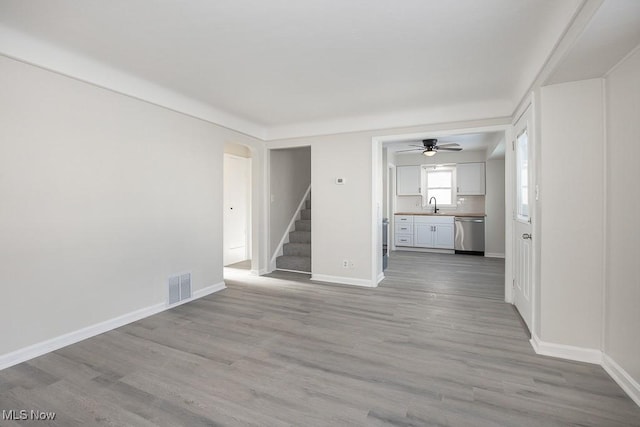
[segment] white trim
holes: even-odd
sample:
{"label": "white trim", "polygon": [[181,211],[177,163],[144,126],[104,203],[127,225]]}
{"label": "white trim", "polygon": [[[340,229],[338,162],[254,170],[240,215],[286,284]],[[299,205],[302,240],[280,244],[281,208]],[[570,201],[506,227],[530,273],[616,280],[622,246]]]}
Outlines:
{"label": "white trim", "polygon": [[194,291],[191,298],[184,302],[189,302],[206,296],[226,289],[226,286],[224,282],[219,282],[219,283],[200,289]]}
{"label": "white trim", "polygon": [[602,245],[603,249],[602,253],[601,296],[601,316],[600,345],[605,355],[607,350],[606,335],[607,328],[608,286],[608,250],[609,246],[608,225],[608,214],[609,192],[608,187],[609,183],[608,176],[609,149],[608,136],[608,106],[607,78],[601,79],[602,98],[601,100],[602,110],[602,143],[601,147],[602,153],[602,163],[603,171],[602,175],[603,185],[603,190],[601,199],[602,219],[602,224],[601,228],[602,234]]}
{"label": "white trim", "polygon": [[640,405],[640,384],[632,378],[630,374],[623,369],[615,360],[606,354],[604,354],[602,365],[605,370],[612,378],[629,396],[639,407]]}
{"label": "white trim", "polygon": [[640,44],[637,45],[621,59],[606,72],[602,78],[604,80],[605,80],[616,70],[631,57],[636,54],[637,51],[640,50]]}
{"label": "white trim", "polygon": [[536,354],[564,359],[595,364],[602,364],[603,355],[601,350],[561,344],[552,343],[541,341],[535,333],[533,333],[530,342]]}
{"label": "white trim", "polygon": [[310,271],[306,271],[289,269],[276,268],[275,271],[280,271],[296,273],[305,274],[310,275],[311,273]]}
{"label": "white trim", "polygon": [[550,75],[557,69],[558,65],[566,56],[573,47],[587,26],[591,23],[592,19],[602,4],[604,0],[584,0],[582,4],[578,8],[571,19],[565,30],[547,57],[543,65],[533,80],[524,91],[512,115],[513,122],[519,121],[519,117],[526,108],[529,98],[530,93],[534,91],[536,87],[541,87],[546,83]]}
{"label": "white trim", "polygon": [[274,270],[263,269],[257,270],[254,269],[250,270],[250,275],[255,276],[262,276],[262,275],[271,273]]}
{"label": "white trim", "polygon": [[371,248],[371,276],[373,280],[369,286],[377,287],[378,283],[376,280],[379,274],[383,274],[383,256],[382,251],[383,243],[382,239],[383,231],[383,227],[382,223],[383,217],[382,197],[384,184],[382,179],[383,155],[382,143],[374,137],[371,141],[372,148],[371,157],[372,164],[371,177]]}
{"label": "white trim", "polygon": [[[505,172],[504,176],[505,182],[505,203],[504,208],[505,220],[504,224],[505,236],[504,240],[505,252],[504,285],[504,297],[506,303],[514,304],[513,293],[514,270],[513,266],[514,252],[514,243],[513,239],[514,229],[513,225],[514,195],[514,177],[513,169],[514,165],[513,124],[504,130],[505,145]],[[533,324],[530,330],[534,330]]]}
{"label": "white trim", "polygon": [[[424,109],[398,111],[390,113],[342,117],[336,119],[293,123],[289,125],[272,126],[267,128],[265,139],[270,141],[317,136],[324,136],[347,133],[366,132],[372,131],[381,135],[385,134],[392,130],[404,128],[410,129],[422,126],[432,126],[436,127],[441,124],[490,121],[505,119],[505,114],[509,114],[514,108],[507,102],[496,100],[486,100],[479,103],[458,104],[449,108],[445,107],[431,107]],[[424,122],[425,118],[431,119],[428,123]]]}
{"label": "white trim", "polygon": [[505,253],[493,253],[485,252],[484,256],[486,257],[493,258],[500,258],[504,259],[505,257]]}
{"label": "white trim", "polygon": [[269,267],[271,271],[276,270],[276,257],[283,255],[283,248],[284,244],[288,242],[289,233],[295,230],[295,222],[300,216],[300,212],[302,208],[308,197],[311,190],[311,183],[303,195],[303,197],[293,215],[280,241],[271,258],[270,262]]}
{"label": "white trim", "polygon": [[376,286],[377,286],[381,283],[380,282],[384,280],[385,278],[384,272],[380,272],[377,278]]}
{"label": "white trim", "polygon": [[225,283],[221,282],[208,287],[194,291],[191,298],[179,302],[170,306],[165,302],[156,304],[104,321],[31,345],[0,356],[0,370],[2,370],[45,354],[98,335],[164,311],[224,289],[226,288]]}
{"label": "white trim", "polygon": [[310,280],[315,281],[323,282],[340,284],[356,286],[365,287],[377,287],[377,284],[370,280],[354,278],[335,276],[325,275],[313,274]]}
{"label": "white trim", "polygon": [[409,246],[396,246],[396,251],[416,252],[429,253],[451,254],[455,254],[455,249],[447,249],[429,248],[425,248]]}
{"label": "white trim", "polygon": [[214,124],[262,140],[266,139],[267,132],[264,126],[216,108],[206,103],[184,95],[115,68],[109,65],[53,44],[14,30],[0,24],[0,55],[101,88]]}

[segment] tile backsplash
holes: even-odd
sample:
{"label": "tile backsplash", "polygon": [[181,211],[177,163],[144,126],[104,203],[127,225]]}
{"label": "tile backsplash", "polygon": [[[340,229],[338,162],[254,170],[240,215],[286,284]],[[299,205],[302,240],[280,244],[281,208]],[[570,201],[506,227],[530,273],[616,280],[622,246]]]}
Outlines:
{"label": "tile backsplash", "polygon": [[[485,196],[459,196],[457,199],[457,208],[441,207],[439,212],[464,213],[485,213]],[[422,208],[422,198],[419,196],[398,196],[396,200],[396,212],[429,212],[433,210],[433,205],[428,205]]]}

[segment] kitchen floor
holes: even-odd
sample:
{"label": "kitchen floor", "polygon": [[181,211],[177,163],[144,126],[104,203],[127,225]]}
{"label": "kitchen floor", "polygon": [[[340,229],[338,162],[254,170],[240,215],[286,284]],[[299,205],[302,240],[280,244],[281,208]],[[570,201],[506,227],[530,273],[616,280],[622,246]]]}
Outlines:
{"label": "kitchen floor", "polygon": [[400,251],[392,251],[390,257],[389,266],[385,273],[384,285],[400,286],[404,288],[435,292],[442,294],[459,295],[498,300],[504,301],[504,278],[505,264],[504,259],[467,255],[461,255]]}

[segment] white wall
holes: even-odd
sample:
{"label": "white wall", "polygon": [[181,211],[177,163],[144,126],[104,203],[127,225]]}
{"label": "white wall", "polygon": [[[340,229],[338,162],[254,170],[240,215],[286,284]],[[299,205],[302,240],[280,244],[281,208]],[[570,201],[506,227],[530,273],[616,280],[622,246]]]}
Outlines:
{"label": "white wall", "polygon": [[288,231],[288,226],[292,217],[296,212],[300,202],[311,182],[311,151],[310,147],[293,148],[276,150],[270,150],[270,193],[271,197],[270,220],[270,257],[274,254],[284,233]]}
{"label": "white wall", "polygon": [[601,78],[542,87],[541,95],[540,200],[541,205],[540,266],[541,270],[540,285],[540,340],[555,343],[590,349],[600,349],[602,324],[603,232],[603,130],[603,92]]}
{"label": "white wall", "polygon": [[[312,184],[313,188],[312,219],[312,271],[315,276],[324,275],[373,281],[371,251],[372,240],[378,237],[371,235],[372,177],[372,155],[371,138],[356,134],[337,137],[312,138]],[[345,179],[345,185],[336,185],[335,180],[338,176]],[[349,260],[353,265],[348,268],[342,268],[342,260]]]}
{"label": "white wall", "polygon": [[[640,217],[640,119],[640,50],[636,52],[610,74],[606,80],[607,122],[606,164],[607,180],[606,279],[605,319],[605,336],[604,347],[605,353],[621,366],[636,382],[640,384],[640,227],[637,222]],[[640,390],[636,390],[636,402],[640,403]]]}
{"label": "white wall", "polygon": [[0,57],[0,176],[0,237],[0,280],[3,284],[3,307],[0,313],[0,355],[144,308],[167,301],[167,277],[175,272],[192,271],[194,291],[222,282],[222,157],[224,142],[232,141],[255,144],[254,140],[208,123],[6,58]]}
{"label": "white wall", "polygon": [[486,215],[485,224],[486,239],[485,244],[485,254],[492,256],[500,256],[504,257],[505,253],[505,159],[492,159],[486,161],[486,180],[485,211]]}
{"label": "white wall", "polygon": [[[356,133],[268,142],[268,149],[311,145],[312,219],[312,272],[314,277],[343,278],[343,282],[371,283],[374,279],[372,275],[372,259],[371,252],[373,235],[371,231],[372,181],[372,144],[371,135],[366,133]],[[345,184],[336,186],[335,181],[337,177],[345,178]],[[352,267],[342,268],[342,260],[352,261]]]}

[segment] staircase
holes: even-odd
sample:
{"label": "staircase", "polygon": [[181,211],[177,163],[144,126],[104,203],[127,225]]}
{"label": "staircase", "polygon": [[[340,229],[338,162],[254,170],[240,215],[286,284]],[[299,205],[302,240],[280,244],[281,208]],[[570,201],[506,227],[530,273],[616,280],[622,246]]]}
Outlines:
{"label": "staircase", "polygon": [[295,221],[295,230],[289,233],[289,243],[283,244],[283,255],[276,258],[276,268],[280,270],[286,270],[311,273],[311,195],[310,193],[303,207],[300,211],[300,219]]}

